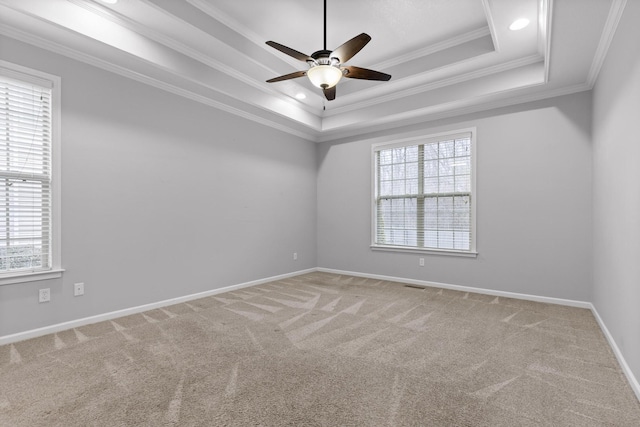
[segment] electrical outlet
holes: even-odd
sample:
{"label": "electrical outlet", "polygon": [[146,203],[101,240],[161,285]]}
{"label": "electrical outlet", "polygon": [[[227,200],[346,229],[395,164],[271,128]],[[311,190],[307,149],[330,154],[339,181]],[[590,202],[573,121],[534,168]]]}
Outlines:
{"label": "electrical outlet", "polygon": [[49,302],[50,300],[51,295],[50,294],[50,288],[39,289],[39,303]]}
{"label": "electrical outlet", "polygon": [[425,263],[424,258],[419,258],[419,266],[424,267]]}
{"label": "electrical outlet", "polygon": [[78,283],[74,284],[74,296],[80,296],[84,295],[84,283]]}
{"label": "electrical outlet", "polygon": [[298,255],[297,252],[294,252],[293,255],[293,260],[297,260],[298,259]]}

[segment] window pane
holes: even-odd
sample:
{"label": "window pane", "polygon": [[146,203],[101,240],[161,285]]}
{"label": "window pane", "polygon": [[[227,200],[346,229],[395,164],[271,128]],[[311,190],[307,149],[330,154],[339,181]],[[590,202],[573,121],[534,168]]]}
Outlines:
{"label": "window pane", "polygon": [[425,177],[437,177],[438,175],[438,160],[429,160],[424,162],[424,173]]}
{"label": "window pane", "polygon": [[406,182],[406,194],[410,194],[412,195],[417,194],[419,190],[418,187],[418,182],[417,177],[416,179],[408,180]]}
{"label": "window pane", "polygon": [[452,230],[453,226],[453,197],[438,197],[438,230]]}
{"label": "window pane", "polygon": [[404,211],[403,213],[404,205],[404,199],[392,199],[391,202],[391,214],[390,218],[391,218],[390,222],[391,228],[396,229],[400,229],[403,227],[404,219]]}
{"label": "window pane", "polygon": [[417,199],[413,198],[404,199],[405,203],[404,210],[404,228],[409,229],[416,230],[417,226]]}
{"label": "window pane", "polygon": [[457,157],[466,156],[470,156],[470,139],[468,138],[462,138],[464,139],[459,139],[455,140],[455,156]]}
{"label": "window pane", "polygon": [[404,179],[405,175],[405,165],[403,164],[394,164],[393,167],[393,179]]}
{"label": "window pane", "polygon": [[391,164],[392,157],[391,152],[391,150],[382,150],[380,151],[379,152],[379,161],[381,165],[386,165]]}
{"label": "window pane", "polygon": [[446,158],[448,159],[443,159],[439,160],[439,174],[441,177],[446,176],[454,175],[454,159],[452,158]]}
{"label": "window pane", "polygon": [[388,244],[390,241],[390,219],[391,205],[390,200],[384,199],[378,200],[377,209],[377,222],[378,234],[376,237],[376,241],[381,244]]}
{"label": "window pane", "polygon": [[448,141],[443,141],[439,143],[439,158],[449,158],[454,157],[454,142],[455,141],[452,140]]}
{"label": "window pane", "polygon": [[424,203],[424,224],[426,229],[437,229],[438,225],[438,208],[437,203],[438,201],[436,197],[432,197],[430,198],[425,198]]}
{"label": "window pane", "polygon": [[425,230],[425,247],[433,248],[437,248],[438,246],[438,234],[437,230]]}
{"label": "window pane", "polygon": [[416,179],[418,176],[418,164],[417,162],[413,162],[411,163],[407,163],[406,165],[405,174],[406,178],[411,179]]}
{"label": "window pane", "polygon": [[405,181],[403,180],[400,180],[396,181],[392,181],[392,194],[395,195],[401,195],[405,194]]}
{"label": "window pane", "polygon": [[444,231],[440,230],[438,233],[438,248],[445,249],[454,249],[454,236],[453,231]]}
{"label": "window pane", "polygon": [[469,196],[459,196],[454,198],[454,207],[453,228],[456,230],[466,231],[470,231],[470,211]]}
{"label": "window pane", "polygon": [[389,243],[393,245],[400,245],[403,239],[402,232],[403,231],[395,229],[390,230],[390,241]]}
{"label": "window pane", "polygon": [[406,162],[417,162],[418,160],[418,146],[416,145],[417,146],[412,146],[406,147],[406,153],[405,151],[406,158]]}
{"label": "window pane", "polygon": [[450,193],[454,191],[454,177],[452,176],[445,176],[439,178],[439,192],[442,193]]}
{"label": "window pane", "polygon": [[393,159],[392,160],[394,164],[400,163],[404,163],[405,159],[405,149],[404,147],[402,148],[394,148],[392,151],[392,155]]}
{"label": "window pane", "polygon": [[469,250],[470,248],[470,234],[469,232],[465,232],[455,231],[454,234],[454,249],[463,250]]}
{"label": "window pane", "polygon": [[404,245],[413,247],[417,246],[417,230],[407,230],[405,233],[405,241]]}
{"label": "window pane", "polygon": [[470,159],[468,158],[456,158],[454,164],[454,173],[457,175],[469,175],[470,173]]}
{"label": "window pane", "polygon": [[383,218],[387,218],[390,212],[391,208],[390,200],[386,199],[381,199],[378,201],[377,208],[377,213],[378,221],[385,219]]}
{"label": "window pane", "polygon": [[429,144],[425,144],[424,147],[424,159],[427,160],[431,160],[438,159],[438,144],[436,143],[431,143]]}
{"label": "window pane", "polygon": [[391,180],[393,176],[392,171],[392,166],[381,166],[380,169],[380,173],[379,175],[381,180]]}
{"label": "window pane", "polygon": [[438,178],[436,177],[434,178],[425,178],[424,181],[424,193],[427,194],[433,194],[438,192]]}
{"label": "window pane", "polygon": [[458,192],[470,192],[471,188],[470,175],[459,175],[455,177],[455,191]]}
{"label": "window pane", "polygon": [[379,191],[381,196],[385,196],[393,194],[392,193],[392,181],[381,181],[380,185],[380,189]]}

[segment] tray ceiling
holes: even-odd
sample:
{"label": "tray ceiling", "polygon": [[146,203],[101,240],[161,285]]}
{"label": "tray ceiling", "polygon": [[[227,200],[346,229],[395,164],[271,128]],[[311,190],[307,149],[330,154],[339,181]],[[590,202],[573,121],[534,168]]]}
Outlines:
{"label": "tray ceiling", "polygon": [[[373,40],[346,64],[379,70],[394,76],[389,83],[344,79],[338,84],[336,101],[327,101],[306,77],[270,84],[264,80],[298,70],[306,70],[308,66],[265,45],[269,39],[307,54],[323,48],[323,0],[120,0],[114,5],[95,0],[0,0],[1,34],[80,60],[313,141],[324,141],[517,103],[591,89],[626,0],[375,0],[327,1],[327,49],[333,49],[361,32],[369,33]],[[528,17],[530,25],[519,32],[507,28],[516,18]]]}

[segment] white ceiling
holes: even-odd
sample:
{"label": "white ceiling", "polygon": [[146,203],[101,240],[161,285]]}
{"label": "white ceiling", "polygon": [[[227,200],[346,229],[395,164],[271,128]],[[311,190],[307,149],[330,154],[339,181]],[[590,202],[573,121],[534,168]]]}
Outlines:
{"label": "white ceiling", "polygon": [[[320,90],[313,87],[306,77],[270,84],[264,80],[298,70],[306,70],[308,66],[264,44],[269,39],[309,55],[323,48],[323,0],[120,0],[112,6],[99,0],[0,0],[1,34],[77,59],[313,141],[324,141],[517,103],[586,90],[593,86],[626,0],[327,0],[327,48],[331,50],[364,31],[373,40],[346,64],[387,72],[393,76],[389,83],[344,79],[338,84],[336,101],[326,101]],[[528,17],[532,24],[517,33],[508,29],[513,19]],[[307,97],[300,101],[294,97],[301,92]]]}

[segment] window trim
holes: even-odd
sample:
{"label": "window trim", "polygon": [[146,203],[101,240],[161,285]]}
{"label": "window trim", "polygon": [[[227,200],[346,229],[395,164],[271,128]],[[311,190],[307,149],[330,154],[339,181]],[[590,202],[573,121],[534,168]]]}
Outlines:
{"label": "window trim", "polygon": [[51,88],[51,124],[52,128],[51,137],[51,201],[52,205],[51,214],[51,267],[46,269],[15,271],[0,274],[0,286],[4,285],[58,278],[62,276],[61,240],[61,101],[61,78],[57,76],[9,62],[0,59],[0,74],[10,78]]}
{"label": "window trim", "polygon": [[[477,257],[477,195],[476,186],[477,182],[476,175],[477,164],[476,145],[476,127],[469,127],[425,135],[420,135],[397,139],[390,141],[371,144],[371,195],[370,199],[371,225],[370,233],[371,238],[370,249],[376,251],[415,253],[430,255],[438,255],[462,257]],[[427,248],[377,244],[375,239],[377,234],[376,197],[377,170],[376,165],[376,153],[382,149],[397,148],[412,145],[426,144],[447,138],[451,138],[471,133],[471,191],[470,250]]]}

